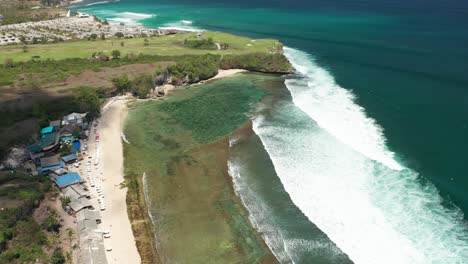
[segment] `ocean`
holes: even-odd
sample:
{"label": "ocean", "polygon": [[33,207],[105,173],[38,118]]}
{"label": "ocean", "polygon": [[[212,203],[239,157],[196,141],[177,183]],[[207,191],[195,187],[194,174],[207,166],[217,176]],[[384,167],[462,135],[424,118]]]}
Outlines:
{"label": "ocean", "polygon": [[207,0],[122,0],[116,1],[85,1],[77,5],[79,9],[116,23],[138,23],[150,27],[178,28],[188,30],[216,30],[258,38],[277,38],[285,44],[285,53],[298,72],[276,85],[283,87],[277,103],[264,105],[252,119],[254,135],[232,144],[233,155],[229,166],[236,190],[251,214],[251,220],[279,260],[284,263],[468,263],[468,228],[465,213],[468,209],[468,2],[455,0],[441,1],[428,0],[424,1],[356,0],[351,1],[295,0],[290,1],[264,0],[215,1]]}

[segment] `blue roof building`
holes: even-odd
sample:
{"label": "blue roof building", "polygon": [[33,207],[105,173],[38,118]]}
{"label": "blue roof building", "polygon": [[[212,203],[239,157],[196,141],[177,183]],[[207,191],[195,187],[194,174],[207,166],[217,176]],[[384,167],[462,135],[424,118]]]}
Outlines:
{"label": "blue roof building", "polygon": [[77,158],[76,154],[72,154],[62,157],[62,160],[66,163],[72,162],[77,159]]}
{"label": "blue roof building", "polygon": [[56,170],[54,169],[62,168],[64,164],[58,155],[53,155],[55,156],[44,157],[40,158],[40,168],[38,169],[38,173],[45,173],[49,171]]}
{"label": "blue roof building", "polygon": [[41,138],[44,138],[46,135],[54,132],[54,128],[53,126],[49,126],[44,128],[41,130]]}
{"label": "blue roof building", "polygon": [[59,176],[57,176],[54,180],[59,188],[63,188],[66,187],[70,185],[77,184],[82,182],[82,180],[78,173],[74,172],[66,174]]}

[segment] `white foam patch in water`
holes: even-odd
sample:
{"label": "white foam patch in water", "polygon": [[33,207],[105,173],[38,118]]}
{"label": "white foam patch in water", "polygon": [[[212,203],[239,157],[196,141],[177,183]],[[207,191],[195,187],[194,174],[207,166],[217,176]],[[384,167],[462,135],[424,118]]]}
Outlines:
{"label": "white foam patch in water", "polygon": [[129,17],[134,18],[139,20],[143,19],[147,19],[156,16],[152,14],[139,13],[131,12],[124,12],[120,14],[126,17]]}
{"label": "white foam patch in water", "polygon": [[[266,203],[262,201],[262,198],[255,195],[248,185],[243,179],[240,173],[240,164],[233,160],[228,160],[228,171],[233,180],[235,192],[249,212],[249,219],[253,226],[262,236],[265,242],[278,260],[282,263],[294,263],[291,257],[286,250],[285,239],[283,239],[281,233],[277,227],[273,226],[269,223],[268,219],[264,218],[269,214],[265,213],[271,209],[266,208]],[[230,139],[230,146],[235,145],[237,140]]]}
{"label": "white foam patch in water", "polygon": [[442,206],[442,199],[434,186],[429,183],[422,185],[416,172],[402,167],[394,161],[391,153],[386,150],[382,132],[373,121],[367,118],[362,108],[354,104],[352,94],[335,84],[332,77],[302,53],[291,49],[286,49],[287,54],[297,69],[306,76],[301,79],[287,81],[287,85],[293,97],[294,104],[302,108],[302,113],[293,105],[273,116],[275,122],[260,116],[253,119],[253,129],[260,138],[272,161],[278,176],[296,206],[357,264],[417,264],[438,263],[445,264],[466,263],[468,259],[468,233],[466,224],[459,209],[447,209]]}
{"label": "white foam patch in water", "polygon": [[95,2],[88,4],[84,5],[87,7],[96,5],[100,5],[110,3],[110,1],[98,1],[100,2]]}
{"label": "white foam patch in water", "polygon": [[307,54],[301,51],[285,47],[284,51],[286,56],[300,74],[306,79],[307,83],[305,86],[295,85],[294,80],[287,80],[286,84],[292,95],[294,103],[325,129],[339,140],[350,146],[357,151],[372,159],[378,161],[395,170],[401,170],[402,166],[393,159],[394,154],[387,150],[385,146],[385,139],[381,127],[377,125],[374,120],[366,116],[363,108],[354,103],[355,98],[352,93],[338,86],[335,82],[333,77],[324,69],[316,65],[312,58]]}
{"label": "white foam patch in water", "polygon": [[185,20],[179,20],[181,21],[174,22],[170,22],[165,24],[160,27],[162,29],[171,29],[184,31],[195,32],[201,32],[206,30],[193,26],[192,27],[193,21]]}

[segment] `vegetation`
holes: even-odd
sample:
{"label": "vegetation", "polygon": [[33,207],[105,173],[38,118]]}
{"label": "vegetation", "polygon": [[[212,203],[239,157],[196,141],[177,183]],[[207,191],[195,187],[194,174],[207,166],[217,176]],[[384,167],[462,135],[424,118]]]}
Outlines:
{"label": "vegetation", "polygon": [[185,45],[188,47],[195,49],[215,50],[218,48],[213,40],[213,38],[209,38],[207,39],[185,39],[184,44]]}
{"label": "vegetation", "polygon": [[197,55],[202,55],[207,53],[223,55],[232,54],[243,54],[260,52],[265,53],[274,52],[278,52],[281,44],[275,40],[271,39],[258,39],[254,42],[248,38],[217,32],[205,32],[203,37],[217,43],[225,43],[229,48],[219,50],[211,48],[207,49],[199,48],[192,48],[184,44],[186,39],[189,41],[196,38],[195,33],[186,33],[167,36],[146,38],[148,40],[147,45],[142,45],[145,38],[121,39],[121,40],[108,41],[97,39],[91,42],[86,40],[73,42],[62,42],[50,44],[45,44],[29,45],[27,54],[23,52],[20,45],[0,46],[0,63],[9,57],[16,62],[27,61],[34,55],[39,55],[44,60],[49,59],[60,60],[74,58],[87,58],[94,52],[109,51],[108,56],[112,50],[116,49],[120,42],[125,44],[120,49],[122,56],[129,54],[138,54],[168,56]]}
{"label": "vegetation", "polygon": [[112,54],[112,58],[115,59],[120,59],[121,53],[119,50],[113,50],[111,54]]}
{"label": "vegetation", "polygon": [[176,65],[168,67],[168,72],[172,75],[172,84],[178,85],[182,83],[186,78],[188,83],[192,83],[196,82],[210,78],[214,76],[218,73],[218,67],[220,56],[207,54],[202,56],[194,57],[188,57],[176,63]]}
{"label": "vegetation", "polygon": [[[45,193],[49,191],[51,187],[51,182],[47,177],[43,176],[32,177],[20,174],[0,174],[0,197],[4,198],[22,200],[21,205],[5,209],[0,211],[0,263],[36,263],[38,260],[42,263],[61,263],[59,257],[61,251],[57,246],[56,242],[52,243],[47,239],[48,233],[54,234],[58,233],[59,223],[57,220],[55,212],[52,210],[50,216],[40,225],[32,218],[32,214],[43,198]],[[54,249],[55,253],[51,256],[43,249],[48,248]]]}

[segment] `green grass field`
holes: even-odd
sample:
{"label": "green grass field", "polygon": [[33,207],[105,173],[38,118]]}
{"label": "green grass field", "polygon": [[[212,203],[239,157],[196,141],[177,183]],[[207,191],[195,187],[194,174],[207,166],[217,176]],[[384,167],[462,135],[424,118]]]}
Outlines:
{"label": "green grass field", "polygon": [[144,46],[144,38],[87,41],[65,42],[53,44],[43,44],[27,45],[27,52],[24,52],[23,45],[3,46],[0,47],[0,65],[7,59],[12,59],[16,62],[29,60],[35,56],[40,56],[41,59],[53,59],[58,60],[70,58],[87,58],[96,52],[103,52],[110,55],[113,50],[120,50],[123,57],[127,54],[138,54],[171,56],[176,55],[193,55],[209,53],[218,54],[242,54],[256,52],[268,52],[272,50],[276,50],[280,44],[277,40],[271,39],[262,39],[254,40],[247,38],[219,32],[203,32],[203,38],[213,38],[214,42],[229,44],[229,48],[225,50],[212,50],[194,49],[184,46],[184,39],[196,38],[195,33],[184,33],[173,35],[157,37],[148,37],[148,45]]}

